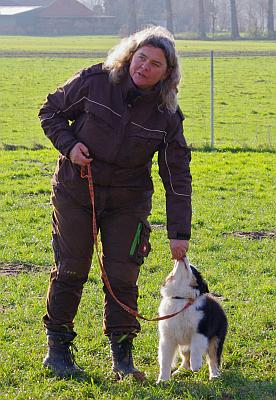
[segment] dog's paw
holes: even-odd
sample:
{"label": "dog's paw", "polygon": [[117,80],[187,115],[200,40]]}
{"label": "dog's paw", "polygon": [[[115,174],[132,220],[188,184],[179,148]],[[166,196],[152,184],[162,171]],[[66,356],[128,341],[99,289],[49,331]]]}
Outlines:
{"label": "dog's paw", "polygon": [[191,369],[194,373],[195,372],[201,369],[202,365],[202,354],[193,354],[191,353],[190,361]]}
{"label": "dog's paw", "polygon": [[158,379],[156,383],[159,384],[161,384],[169,381],[170,379],[171,378],[164,377],[159,375]]}
{"label": "dog's paw", "polygon": [[211,373],[209,376],[209,380],[211,380],[216,379],[220,377],[220,373],[218,372],[214,373]]}
{"label": "dog's paw", "polygon": [[191,363],[191,370],[194,372],[196,372],[200,370],[202,366],[202,362],[198,361],[194,361],[192,362]]}

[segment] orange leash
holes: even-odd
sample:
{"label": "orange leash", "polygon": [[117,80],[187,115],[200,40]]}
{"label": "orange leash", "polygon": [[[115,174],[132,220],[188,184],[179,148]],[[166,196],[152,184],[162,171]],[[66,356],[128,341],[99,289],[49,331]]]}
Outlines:
{"label": "orange leash", "polygon": [[114,293],[111,286],[107,275],[103,265],[99,250],[98,242],[97,225],[96,218],[95,205],[94,186],[92,172],[90,163],[87,166],[87,173],[85,173],[85,167],[81,167],[81,177],[88,180],[89,193],[91,201],[92,207],[92,220],[93,238],[97,256],[98,261],[101,271],[103,280],[110,294],[117,303],[127,312],[137,318],[147,321],[158,321],[168,319],[173,317],[180,313],[186,309],[192,304],[193,304],[193,300],[189,299],[185,306],[177,312],[160,317],[151,318],[147,318],[141,315],[135,310],[134,310],[119,300]]}

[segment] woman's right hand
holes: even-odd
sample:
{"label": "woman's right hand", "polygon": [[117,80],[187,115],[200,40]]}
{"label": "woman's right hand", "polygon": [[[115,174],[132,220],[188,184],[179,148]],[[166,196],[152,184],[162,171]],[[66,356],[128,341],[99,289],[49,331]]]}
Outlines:
{"label": "woman's right hand", "polygon": [[72,163],[76,164],[82,167],[88,165],[92,160],[89,155],[89,151],[88,149],[83,143],[79,142],[73,147],[69,154],[69,159],[70,159]]}

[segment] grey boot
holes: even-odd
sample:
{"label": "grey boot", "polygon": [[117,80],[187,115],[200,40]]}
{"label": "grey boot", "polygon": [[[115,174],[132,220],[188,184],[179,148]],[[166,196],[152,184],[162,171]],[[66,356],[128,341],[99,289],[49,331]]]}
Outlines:
{"label": "grey boot", "polygon": [[78,367],[75,363],[74,356],[71,348],[73,347],[73,340],[77,334],[74,332],[57,332],[46,330],[46,333],[48,341],[48,352],[43,362],[43,366],[50,368],[55,375],[63,378],[66,377],[80,375],[84,371]]}
{"label": "grey boot", "polygon": [[109,337],[110,346],[112,358],[112,364],[113,362],[112,369],[115,374],[117,379],[119,380],[123,379],[127,375],[133,375],[137,380],[142,381],[145,379],[145,373],[141,372],[135,368],[133,362],[132,349],[133,345],[132,343],[133,339],[128,337],[128,334],[111,334]]}

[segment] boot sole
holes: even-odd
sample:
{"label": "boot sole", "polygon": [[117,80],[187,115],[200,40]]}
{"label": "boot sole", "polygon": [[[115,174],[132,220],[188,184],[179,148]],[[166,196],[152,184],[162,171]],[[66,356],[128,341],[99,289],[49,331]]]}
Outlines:
{"label": "boot sole", "polygon": [[121,374],[118,372],[114,372],[116,382],[117,381],[122,381],[125,377],[129,376],[133,376],[137,381],[142,382],[146,380],[146,377],[144,373],[139,371],[137,371],[127,374]]}
{"label": "boot sole", "polygon": [[49,364],[45,363],[43,363],[43,367],[50,371],[51,372],[56,376],[61,378],[78,377],[85,373],[84,372],[84,371],[80,369],[72,369],[74,370],[67,369],[64,371],[62,371],[56,368]]}

